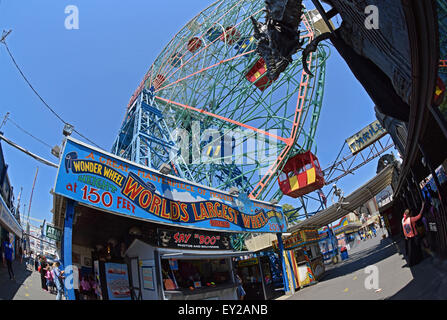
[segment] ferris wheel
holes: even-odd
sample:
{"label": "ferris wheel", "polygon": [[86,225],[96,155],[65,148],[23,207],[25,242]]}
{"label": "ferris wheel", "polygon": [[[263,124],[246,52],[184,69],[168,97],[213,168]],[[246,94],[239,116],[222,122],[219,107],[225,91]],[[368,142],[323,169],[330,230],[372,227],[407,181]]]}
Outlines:
{"label": "ferris wheel", "polygon": [[[264,19],[264,2],[257,0],[218,0],[189,21],[170,41],[155,60],[128,105],[127,119],[131,118],[130,111],[143,90],[151,90],[150,98],[160,111],[169,136],[169,143],[176,145],[177,157],[170,161],[176,173],[183,173],[184,178],[221,190],[235,188],[245,196],[266,201],[280,198],[282,194],[275,177],[291,156],[316,148],[314,139],[322,104],[328,48],[322,45],[307,57],[307,65],[313,76],[308,75],[303,69],[300,50],[294,56],[293,62],[275,79],[269,79],[266,74],[266,63],[256,52],[256,40],[253,35],[253,26],[250,17],[260,20]],[[300,26],[300,35],[306,45],[319,34],[313,23],[315,15],[304,9]],[[122,138],[115,143],[116,153],[129,155],[121,141],[126,139]],[[182,129],[191,137],[185,141],[178,138]],[[130,125],[121,132],[132,130]],[[151,152],[149,148],[144,152]]]}

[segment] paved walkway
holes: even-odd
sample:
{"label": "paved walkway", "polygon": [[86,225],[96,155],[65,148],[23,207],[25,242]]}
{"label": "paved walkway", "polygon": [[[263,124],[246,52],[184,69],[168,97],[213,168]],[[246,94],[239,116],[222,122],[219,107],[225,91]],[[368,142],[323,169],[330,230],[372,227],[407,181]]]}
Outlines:
{"label": "paved walkway", "polygon": [[34,265],[31,270],[31,265],[28,270],[24,260],[22,264],[18,261],[13,261],[13,270],[15,274],[15,280],[10,280],[6,267],[1,263],[0,272],[0,300],[55,300],[56,295],[42,290],[41,285],[40,273],[34,270]]}
{"label": "paved walkway", "polygon": [[[384,238],[378,237],[363,241],[353,250],[349,251],[349,258],[334,266],[329,266],[323,278],[315,285],[298,290],[294,295],[283,296],[278,299],[285,300],[378,300],[388,299],[392,300],[411,299],[447,299],[447,261],[441,261],[435,258],[429,257],[416,266],[409,268],[403,255],[404,241],[396,242],[389,238]],[[376,266],[378,273],[378,288],[367,289],[366,283],[370,283],[370,273],[366,273],[367,266]]]}

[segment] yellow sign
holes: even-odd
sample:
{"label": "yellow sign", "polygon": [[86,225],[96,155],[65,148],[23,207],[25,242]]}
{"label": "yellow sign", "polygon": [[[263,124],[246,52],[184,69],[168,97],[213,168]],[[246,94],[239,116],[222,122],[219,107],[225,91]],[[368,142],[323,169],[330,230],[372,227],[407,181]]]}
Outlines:
{"label": "yellow sign", "polygon": [[[289,236],[283,239],[284,250],[285,249],[290,249],[306,243],[317,241],[321,238],[319,238],[318,230],[312,229],[308,230],[302,230],[294,232]],[[277,249],[278,245],[277,239],[272,242],[273,249]]]}
{"label": "yellow sign", "polygon": [[346,142],[351,150],[352,154],[356,154],[384,136],[387,132],[381,125],[378,120],[377,120],[372,123],[357,133],[346,140]]}
{"label": "yellow sign", "polygon": [[249,259],[238,261],[238,267],[244,267],[258,264],[258,258],[251,258]]}

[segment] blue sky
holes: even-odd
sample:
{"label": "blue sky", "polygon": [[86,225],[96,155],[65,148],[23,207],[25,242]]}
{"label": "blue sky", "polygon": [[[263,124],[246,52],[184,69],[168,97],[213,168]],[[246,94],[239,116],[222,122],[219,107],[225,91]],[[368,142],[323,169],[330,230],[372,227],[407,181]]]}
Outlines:
{"label": "blue sky", "polygon": [[[175,33],[213,1],[199,0],[190,1],[178,0],[155,1],[139,0],[118,1],[114,0],[2,0],[0,4],[0,30],[13,30],[7,40],[9,47],[23,71],[35,88],[62,118],[74,125],[76,129],[109,152],[119,128],[129,99],[153,61]],[[324,104],[317,131],[318,157],[323,168],[327,167],[336,157],[345,139],[375,120],[372,102],[336,51],[332,50],[328,65]],[[13,65],[4,47],[0,45],[0,118],[10,111],[12,119],[22,127],[50,145],[61,144],[63,124],[45,108],[21,77]],[[45,166],[2,142],[6,160],[10,165],[8,173],[16,193],[23,187],[22,197],[28,206],[35,170],[40,167],[32,202],[31,217],[51,221],[52,198],[49,193],[55,182],[56,169]],[[2,129],[6,136],[31,151],[53,162],[57,162],[49,148],[26,135],[8,122]],[[347,194],[374,176],[377,160],[350,175],[338,184]],[[66,15],[64,11],[67,5],[76,5],[79,9],[79,30],[67,30],[64,25]]]}

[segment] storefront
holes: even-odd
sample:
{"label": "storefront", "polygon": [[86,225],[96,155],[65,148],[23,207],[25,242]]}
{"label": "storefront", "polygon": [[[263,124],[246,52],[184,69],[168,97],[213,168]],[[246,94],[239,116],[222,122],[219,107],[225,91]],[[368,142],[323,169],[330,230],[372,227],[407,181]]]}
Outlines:
{"label": "storefront", "polygon": [[327,226],[326,228],[319,230],[319,235],[320,239],[319,242],[320,252],[322,253],[324,262],[328,262],[337,263],[338,261],[339,250],[338,245],[338,240],[333,231],[332,228],[328,232]]}
{"label": "storefront", "polygon": [[13,260],[18,254],[19,248],[22,244],[22,240],[23,232],[22,227],[13,215],[7,206],[3,198],[0,195],[0,222],[1,250],[3,250],[3,245],[6,240],[9,239],[13,246]]}
{"label": "storefront", "polygon": [[[323,256],[320,249],[319,242],[320,238],[317,230],[310,229],[308,230],[302,230],[293,232],[291,235],[283,239],[286,255],[293,271],[295,288],[301,288],[316,283],[323,275],[325,271]],[[275,241],[272,247],[277,248],[277,242]]]}
{"label": "storefront", "polygon": [[4,243],[7,239],[13,244],[13,259],[18,256],[19,248],[22,244],[22,236],[23,231],[21,226],[13,214],[14,206],[13,190],[7,172],[8,165],[6,164],[1,143],[0,144],[0,257],[2,253]]}
{"label": "storefront", "polygon": [[[235,251],[231,248],[230,237],[235,233],[251,232],[279,234],[287,230],[287,223],[280,206],[250,199],[244,193],[236,196],[222,191],[206,187],[144,167],[90,146],[71,138],[66,139],[54,190],[54,226],[64,230],[60,248],[64,266],[77,265],[81,277],[94,277],[98,285],[95,296],[100,299],[237,299],[233,258],[251,253]],[[67,290],[68,299],[75,299],[75,290]]]}
{"label": "storefront", "polygon": [[177,300],[201,300],[205,299],[224,300],[234,300],[238,299],[236,290],[237,284],[234,273],[233,257],[250,254],[247,252],[235,252],[229,249],[229,239],[224,233],[206,232],[199,230],[177,229],[158,229],[157,242],[153,245],[138,239],[134,240],[125,253],[131,276],[132,298],[146,300],[150,299]]}
{"label": "storefront", "polygon": [[236,271],[242,280],[244,289],[246,293],[245,300],[268,300],[276,298],[282,293],[284,293],[283,286],[282,271],[279,264],[280,263],[279,256],[272,251],[264,251],[253,254],[253,257],[242,259],[235,258]]}

